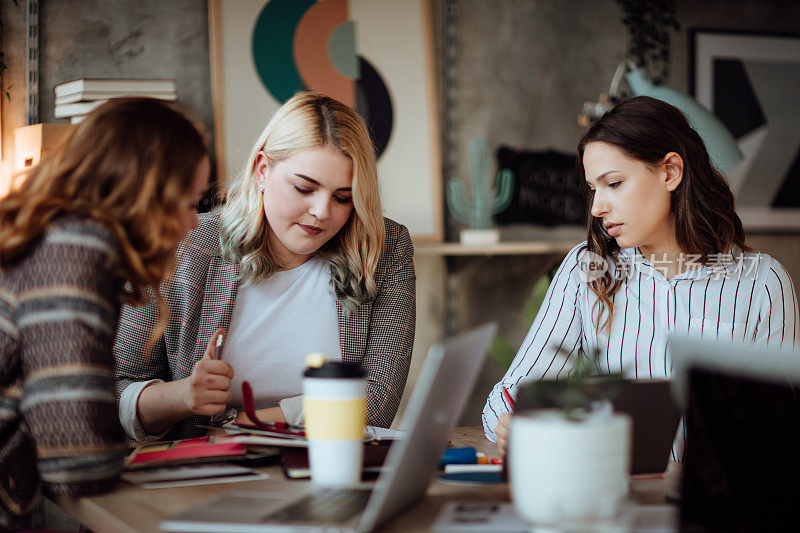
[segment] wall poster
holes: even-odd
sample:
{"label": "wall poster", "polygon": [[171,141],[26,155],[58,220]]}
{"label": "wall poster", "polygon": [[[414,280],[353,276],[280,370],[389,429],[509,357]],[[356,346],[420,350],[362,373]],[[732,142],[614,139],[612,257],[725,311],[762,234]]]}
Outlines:
{"label": "wall poster", "polygon": [[384,214],[408,227],[415,241],[441,241],[443,236],[442,197],[432,51],[430,7],[426,0],[209,0],[209,15],[218,174],[222,183],[239,172],[254,141],[276,109],[297,91],[309,89],[324,93],[354,107],[367,121],[379,156],[378,165]]}
{"label": "wall poster", "polygon": [[691,33],[690,85],[697,100],[715,113],[730,130],[744,155],[744,160],[731,169],[727,176],[737,199],[737,210],[746,229],[800,231],[800,36],[784,36],[694,29]]}

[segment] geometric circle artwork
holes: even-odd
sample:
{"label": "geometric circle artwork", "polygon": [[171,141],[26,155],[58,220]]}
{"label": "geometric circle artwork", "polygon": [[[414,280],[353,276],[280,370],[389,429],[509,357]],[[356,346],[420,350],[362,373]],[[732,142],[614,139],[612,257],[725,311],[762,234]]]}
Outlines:
{"label": "geometric circle artwork", "polygon": [[280,102],[285,102],[300,90],[311,90],[325,94],[344,103],[357,111],[366,122],[379,158],[390,140],[393,123],[393,107],[390,93],[378,70],[363,57],[357,54],[355,43],[355,24],[349,17],[347,0],[271,0],[261,10],[254,26],[252,40],[252,55],[256,71],[265,88]]}

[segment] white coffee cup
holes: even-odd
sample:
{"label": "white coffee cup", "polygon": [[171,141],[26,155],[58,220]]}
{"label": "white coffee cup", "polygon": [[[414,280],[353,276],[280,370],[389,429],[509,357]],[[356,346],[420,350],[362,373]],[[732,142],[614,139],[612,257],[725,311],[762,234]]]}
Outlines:
{"label": "white coffee cup", "polygon": [[366,417],[365,374],[361,364],[329,361],[315,366],[310,366],[305,370],[303,384],[305,421],[312,483],[322,485],[348,486],[360,483],[363,465],[364,429]]}

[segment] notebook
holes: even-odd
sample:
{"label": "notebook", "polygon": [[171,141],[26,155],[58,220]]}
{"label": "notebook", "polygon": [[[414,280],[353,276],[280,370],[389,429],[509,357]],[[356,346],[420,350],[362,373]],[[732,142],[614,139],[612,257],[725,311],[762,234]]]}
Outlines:
{"label": "notebook", "polygon": [[615,410],[629,414],[633,422],[631,475],[649,474],[659,474],[665,472],[671,455],[681,413],[673,398],[670,380],[624,380],[617,394],[612,400]]}
{"label": "notebook", "polygon": [[[281,465],[284,473],[287,478],[296,479],[306,479],[311,477],[309,461],[307,448],[285,448],[281,450]],[[364,449],[364,464],[362,474],[363,479],[374,479],[379,475],[389,451],[390,445],[387,443],[378,445],[365,444]]]}
{"label": "notebook", "polygon": [[315,488],[312,483],[307,493],[276,505],[277,493],[228,492],[161,522],[160,526],[163,531],[208,532],[330,531],[368,532],[423,497],[434,474],[452,428],[458,419],[473,388],[496,330],[493,322],[434,345],[430,349],[400,424],[407,436],[391,446],[385,465],[375,484],[346,489]]}
{"label": "notebook", "polygon": [[[623,380],[618,386],[612,402],[616,411],[627,413],[633,421],[631,475],[663,473],[667,467],[680,418],[680,411],[673,398],[669,380]],[[539,407],[527,393],[525,388],[521,386],[516,403],[517,411]]]}

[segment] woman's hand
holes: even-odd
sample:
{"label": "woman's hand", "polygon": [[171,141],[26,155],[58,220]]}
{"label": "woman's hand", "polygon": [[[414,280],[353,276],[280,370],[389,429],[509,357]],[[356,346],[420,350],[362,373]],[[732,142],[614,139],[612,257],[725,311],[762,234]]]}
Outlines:
{"label": "woman's hand", "polygon": [[234,373],[229,363],[217,359],[217,339],[224,335],[224,329],[219,328],[209,340],[203,358],[196,363],[190,376],[179,380],[151,384],[143,389],[137,401],[137,415],[144,430],[151,435],[156,435],[168,429],[174,424],[194,414],[210,416],[224,411],[230,398],[230,386]]}
{"label": "woman's hand", "polygon": [[234,372],[230,364],[225,361],[217,359],[217,347],[218,341],[226,332],[220,327],[209,340],[204,355],[194,366],[191,376],[185,380],[185,385],[183,398],[187,409],[192,414],[210,416],[223,412],[226,408],[231,396],[229,391]]}
{"label": "woman's hand", "polygon": [[500,415],[495,431],[496,439],[496,443],[499,451],[502,456],[505,456],[507,452],[508,442],[510,431],[510,425],[512,416],[509,412],[504,414]]}

